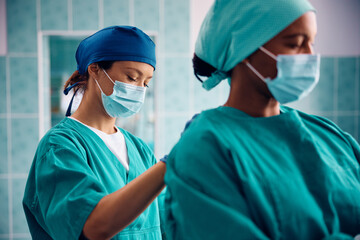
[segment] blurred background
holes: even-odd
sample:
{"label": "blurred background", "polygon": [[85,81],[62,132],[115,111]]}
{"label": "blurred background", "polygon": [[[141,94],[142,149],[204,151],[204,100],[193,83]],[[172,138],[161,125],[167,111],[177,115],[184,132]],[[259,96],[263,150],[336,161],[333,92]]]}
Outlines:
{"label": "blurred background", "polygon": [[[74,56],[78,43],[85,37],[104,27],[115,25],[135,25],[151,36],[157,46],[157,68],[141,112],[129,119],[119,119],[117,124],[145,140],[154,151],[156,156],[160,157],[169,152],[178,139],[186,121],[194,114],[205,109],[216,107],[225,103],[229,90],[228,82],[224,81],[216,88],[207,93],[193,75],[191,60],[196,37],[202,20],[214,0],[11,0],[0,0],[0,239],[31,239],[23,212],[21,203],[26,179],[39,140],[49,128],[64,118],[70,95],[65,97],[62,93],[63,84],[76,69],[76,64]],[[310,0],[318,10],[318,35],[315,48],[322,56],[320,82],[310,96],[299,102],[289,105],[306,112],[326,117],[333,121],[359,141],[360,137],[360,98],[360,0]],[[75,98],[75,109],[81,98]]]}

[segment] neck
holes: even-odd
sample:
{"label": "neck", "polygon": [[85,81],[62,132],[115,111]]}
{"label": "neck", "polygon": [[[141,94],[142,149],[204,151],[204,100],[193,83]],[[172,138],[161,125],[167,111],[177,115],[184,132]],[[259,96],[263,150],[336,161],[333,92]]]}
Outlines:
{"label": "neck", "polygon": [[106,112],[102,105],[101,94],[96,94],[93,84],[88,84],[88,88],[85,90],[83,98],[79,107],[72,115],[72,117],[87,125],[109,134],[114,133],[117,131],[115,127],[115,118],[110,117]]}
{"label": "neck", "polygon": [[280,106],[279,102],[274,99],[271,95],[265,84],[259,79],[252,79],[244,75],[242,71],[235,67],[232,74],[230,94],[228,99],[224,106],[232,107],[240,110],[251,116],[256,117],[269,117],[274,116],[280,114]]}

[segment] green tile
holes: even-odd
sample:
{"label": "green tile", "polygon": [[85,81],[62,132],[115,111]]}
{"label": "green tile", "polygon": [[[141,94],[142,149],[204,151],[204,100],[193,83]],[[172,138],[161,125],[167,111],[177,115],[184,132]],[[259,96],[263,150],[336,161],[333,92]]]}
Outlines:
{"label": "green tile", "polygon": [[356,116],[339,116],[337,117],[338,121],[337,121],[340,128],[344,131],[348,133],[354,137],[355,139],[356,135],[355,130],[356,130],[355,125]]}
{"label": "green tile", "polygon": [[59,78],[63,78],[63,73],[70,73],[70,76],[76,69],[77,65],[75,55],[77,48],[80,43],[86,36],[76,37],[65,37],[53,36],[49,38],[50,56],[50,63],[51,75]]}
{"label": "green tile", "polygon": [[338,107],[337,107],[339,111],[354,111],[356,106],[355,100],[356,88],[355,89],[357,79],[356,78],[356,67],[357,59],[354,57],[349,57],[345,58],[339,58],[338,61]]}
{"label": "green tile", "polygon": [[183,115],[169,116],[165,116],[161,118],[159,118],[159,125],[162,126],[159,132],[159,137],[163,142],[159,144],[160,148],[158,152],[159,156],[157,157],[162,157],[163,155],[168,154],[180,138],[181,134],[183,131],[186,123],[189,119],[189,118],[186,113]]}
{"label": "green tile", "polygon": [[33,53],[37,52],[37,36],[36,9],[36,0],[9,0],[6,2],[7,10],[7,30],[8,38],[7,40],[9,53],[26,53],[30,52]]}
{"label": "green tile", "polygon": [[27,174],[29,171],[39,140],[38,118],[32,119],[20,118],[22,119],[12,119],[11,125],[12,141],[12,150],[11,154],[12,154],[11,164],[12,172],[15,173]]}
{"label": "green tile", "polygon": [[3,173],[7,173],[8,171],[8,146],[7,123],[7,119],[5,118],[0,118],[0,161],[0,174]]}
{"label": "green tile", "polygon": [[164,76],[162,77],[163,81],[163,89],[160,91],[163,93],[165,100],[161,104],[163,109],[168,112],[187,111],[189,110],[189,95],[190,97],[189,88],[189,84],[190,62],[191,62],[189,58],[183,58],[175,57],[173,58],[166,58],[163,72]]}
{"label": "green tile", "polygon": [[29,231],[26,219],[22,205],[22,201],[24,194],[26,180],[25,178],[23,179],[13,179],[12,182],[12,191],[13,205],[12,209],[13,219],[13,233],[16,234],[20,234],[29,233]]}
{"label": "green tile", "polygon": [[135,26],[145,31],[155,31],[159,30],[159,0],[146,0],[148,1],[140,0],[134,0],[134,18]]}
{"label": "green tile", "polygon": [[24,58],[18,57],[11,57],[10,60],[10,69],[11,107],[12,113],[38,113],[38,85],[37,62],[37,58],[28,57]]}
{"label": "green tile", "polygon": [[4,57],[0,57],[0,113],[6,113],[7,109],[6,107],[7,102],[6,87],[6,58]]}
{"label": "green tile", "polygon": [[72,8],[73,16],[73,30],[97,30],[99,27],[99,4],[98,6],[99,1],[97,0],[72,0],[72,4],[73,10]]}
{"label": "green tile", "polygon": [[0,234],[9,234],[9,206],[8,187],[8,180],[6,179],[0,179],[0,225]]}
{"label": "green tile", "polygon": [[165,33],[165,51],[167,52],[182,53],[180,52],[188,53],[190,48],[189,47],[190,43],[189,42],[190,24],[189,23],[190,19],[190,15],[189,11],[190,7],[189,4],[189,0],[181,0],[183,1],[175,0],[166,0],[165,3],[164,15]]}
{"label": "green tile", "polygon": [[129,25],[129,1],[109,0],[103,0],[104,18],[104,26],[106,27],[116,25]]}
{"label": "green tile", "polygon": [[320,79],[318,84],[315,88],[311,94],[310,98],[310,102],[311,108],[315,111],[333,111],[335,106],[334,105],[334,87],[335,77],[334,72],[335,62],[334,58],[325,57],[321,58],[320,75]]}
{"label": "green tile", "polygon": [[228,96],[224,94],[224,90],[222,90],[228,86],[227,80],[222,81],[219,85],[209,91],[205,90],[202,86],[201,82],[199,82],[193,75],[190,81],[194,81],[193,92],[193,108],[197,114],[198,113],[208,109],[215,108],[225,103]]}
{"label": "green tile", "polygon": [[42,30],[67,30],[68,28],[68,1],[50,0],[41,0],[41,26]]}

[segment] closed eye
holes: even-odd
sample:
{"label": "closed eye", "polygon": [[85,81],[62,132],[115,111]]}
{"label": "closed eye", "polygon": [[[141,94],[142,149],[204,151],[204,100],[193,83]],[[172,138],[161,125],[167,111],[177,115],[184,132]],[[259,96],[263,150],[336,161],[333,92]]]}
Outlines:
{"label": "closed eye", "polygon": [[137,81],[135,79],[129,76],[127,76],[130,81]]}

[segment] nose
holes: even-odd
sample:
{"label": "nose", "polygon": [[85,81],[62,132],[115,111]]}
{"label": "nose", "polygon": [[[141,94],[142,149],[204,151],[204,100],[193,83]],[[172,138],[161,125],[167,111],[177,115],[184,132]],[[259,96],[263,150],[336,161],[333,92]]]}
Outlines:
{"label": "nose", "polygon": [[302,53],[307,54],[314,54],[314,50],[313,45],[310,41],[306,43]]}

